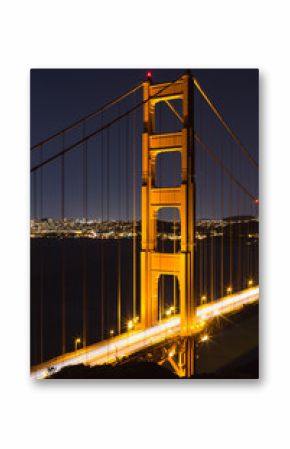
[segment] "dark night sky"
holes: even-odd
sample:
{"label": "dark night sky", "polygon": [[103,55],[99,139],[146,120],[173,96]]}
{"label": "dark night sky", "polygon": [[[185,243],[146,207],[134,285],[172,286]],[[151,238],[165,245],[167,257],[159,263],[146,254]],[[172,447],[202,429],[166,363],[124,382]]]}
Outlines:
{"label": "dark night sky", "polygon": [[[34,145],[43,139],[65,127],[123,93],[142,81],[145,77],[146,69],[75,69],[53,70],[33,69],[31,73],[31,144]],[[251,154],[258,162],[258,70],[234,69],[193,69],[192,72]],[[43,215],[58,215],[53,206],[53,202],[57,203],[58,190],[55,185],[58,181],[48,174],[43,196],[48,205]],[[184,70],[168,69],[153,69],[153,82],[173,81],[181,75]],[[66,197],[68,202],[79,204],[75,207],[71,206],[69,215],[80,215],[80,196],[74,194],[70,186],[66,184],[66,189],[72,191],[71,198]],[[257,193],[257,176],[253,175],[248,186],[252,192]],[[71,164],[76,166],[80,163],[76,159]],[[116,210],[111,214],[110,218],[115,218]],[[113,154],[117,151],[113,145]],[[207,211],[205,215],[211,215]]]}

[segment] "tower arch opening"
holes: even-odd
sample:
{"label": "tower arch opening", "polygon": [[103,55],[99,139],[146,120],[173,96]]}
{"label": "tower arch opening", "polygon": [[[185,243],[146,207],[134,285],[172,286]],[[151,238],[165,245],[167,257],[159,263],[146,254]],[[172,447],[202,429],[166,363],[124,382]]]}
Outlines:
{"label": "tower arch opening", "polygon": [[179,253],[181,248],[181,239],[180,212],[178,208],[174,207],[163,207],[158,210],[156,220],[156,251],[160,253]]}
{"label": "tower arch opening", "polygon": [[155,187],[159,188],[178,187],[181,185],[181,153],[178,151],[174,151],[170,152],[162,152],[157,155],[156,160],[155,186]]}
{"label": "tower arch opening", "polygon": [[182,108],[182,99],[169,99],[171,100],[157,102],[155,105],[155,113],[154,132],[158,134],[172,132],[179,132],[182,128],[182,123],[181,121],[183,113]]}
{"label": "tower arch opening", "polygon": [[178,277],[175,275],[164,274],[160,274],[158,281],[158,320],[169,318],[174,315],[179,313],[179,308],[180,290]]}

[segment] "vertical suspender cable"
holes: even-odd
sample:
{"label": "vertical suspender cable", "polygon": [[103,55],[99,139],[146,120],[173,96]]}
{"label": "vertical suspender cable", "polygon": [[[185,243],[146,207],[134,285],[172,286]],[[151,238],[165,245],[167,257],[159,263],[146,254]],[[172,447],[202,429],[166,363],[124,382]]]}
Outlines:
{"label": "vertical suspender cable", "polygon": [[214,299],[214,247],[213,234],[214,206],[214,174],[215,170],[214,163],[210,160],[210,164],[212,168],[212,172],[210,175],[210,194],[211,200],[210,200],[212,219],[210,230],[210,296],[212,302]]}
{"label": "vertical suspender cable", "polygon": [[[118,268],[117,275],[117,284],[118,282],[117,291],[117,333],[120,334],[121,332],[121,247],[120,234],[117,241],[117,264]],[[120,120],[118,123],[118,146],[117,144],[118,150],[117,158],[118,166],[118,219],[120,223],[121,221],[121,176],[121,143]],[[120,116],[120,106],[118,110]]]}
{"label": "vertical suspender cable", "polygon": [[[207,238],[203,238],[201,241],[202,263],[201,269],[202,273],[202,285],[201,289],[202,295],[204,297],[207,302],[206,279],[207,262],[206,258]],[[207,204],[206,197],[206,175],[205,177],[206,169],[206,155],[199,146],[200,151],[202,166],[203,167],[202,172],[203,176],[200,182],[200,195],[202,204]],[[204,123],[203,119],[204,115],[203,110],[203,101],[199,95],[200,103],[200,111],[201,121],[200,132],[203,137],[203,128]],[[202,232],[205,237],[204,220],[206,217],[206,207],[202,207],[202,214],[203,224],[201,228]]]}
{"label": "vertical suspender cable", "polygon": [[[31,199],[33,203],[33,216],[34,220],[38,220],[38,216],[37,199],[37,180],[38,176],[37,175],[37,170],[36,172],[32,174],[32,180],[31,178],[32,186],[32,193],[31,191],[32,197]],[[38,352],[37,338],[34,338],[33,345],[33,351],[35,351],[35,355],[37,358]],[[37,335],[39,330],[36,326],[33,330],[31,326],[31,330],[32,332],[35,328],[35,334]],[[40,251],[42,252],[41,248]],[[32,313],[32,308],[31,311]],[[32,339],[32,334],[31,337]]]}
{"label": "vertical suspender cable", "polygon": [[33,215],[35,220],[37,220],[38,216],[37,209],[37,171],[36,171],[32,174],[33,180],[32,178],[33,184],[33,193],[32,191],[33,199]]}
{"label": "vertical suspender cable", "polygon": [[[199,252],[199,296],[198,298],[199,302],[202,302],[201,298],[203,295],[203,264],[202,251],[203,247],[202,240],[197,239],[197,248]],[[199,135],[203,136],[202,135],[202,123],[201,110],[200,97],[195,95],[196,103],[198,106],[197,110],[199,122]],[[199,187],[196,193],[196,197],[198,196],[200,207],[199,221],[201,220],[203,213],[203,205],[202,198],[201,181],[199,185],[195,186]],[[199,155],[200,177],[199,179],[202,179],[203,175],[202,152],[197,153],[197,145],[196,147],[195,156],[197,161],[198,153]]]}
{"label": "vertical suspender cable", "polygon": [[[64,237],[61,241],[61,342],[62,354],[66,353],[66,315],[65,292],[65,241]],[[65,168],[64,164],[65,162],[64,158],[64,154],[62,154],[61,159],[61,210],[62,228],[64,228],[65,212]],[[62,137],[62,145],[63,151],[65,148],[65,135],[63,132]]]}
{"label": "vertical suspender cable", "polygon": [[[173,252],[175,255],[176,251],[176,211],[174,208],[173,225]],[[174,315],[176,312],[176,275],[174,275],[173,278],[173,305]]]}
{"label": "vertical suspender cable", "polygon": [[126,154],[126,220],[129,221],[129,173],[128,169],[129,161],[129,116],[127,116],[126,121],[126,136],[125,140]]}
{"label": "vertical suspender cable", "polygon": [[[241,191],[237,190],[237,211],[238,221],[237,225],[238,239],[238,267],[237,286],[237,290],[242,290],[243,288],[241,276],[241,235],[240,237],[241,231],[241,212],[240,195]],[[239,161],[237,156],[237,171],[238,179],[241,179],[240,175],[241,171],[241,165],[242,161]]]}
{"label": "vertical suspender cable", "polygon": [[[220,171],[221,192],[221,220],[222,224],[221,231],[221,261],[220,282],[220,297],[223,297],[224,293],[224,231],[225,233],[224,226],[224,182],[223,173],[221,169]],[[223,143],[222,141],[221,148],[221,160],[223,160]]]}
{"label": "vertical suspender cable", "polygon": [[[217,237],[215,236],[216,232],[216,227],[215,228],[215,230],[213,234],[213,295],[214,301],[216,298],[216,285],[217,265]],[[217,167],[215,167],[213,173],[213,214],[215,222],[215,226],[217,225],[216,221],[218,216],[217,205],[217,196],[218,178]]]}
{"label": "vertical suspender cable", "polygon": [[[233,231],[232,226],[233,206],[233,186],[231,181],[230,184],[230,288],[233,289],[233,238],[233,234],[232,236]],[[230,144],[230,166],[231,174],[233,171],[233,153],[232,144]]]}
{"label": "vertical suspender cable", "polygon": [[[157,288],[158,295],[159,311],[159,320],[161,320],[163,316],[164,310],[164,276],[165,275],[161,274],[159,280]],[[163,255],[164,251],[164,218],[162,212],[159,216],[159,220],[161,221],[161,247],[160,251]],[[159,176],[160,180],[159,188],[162,189],[163,185],[163,159],[160,154]],[[161,112],[161,108],[159,108],[157,116],[158,122],[158,128],[159,126],[158,132],[162,134],[162,125]],[[155,166],[154,173],[154,182],[156,186],[156,164],[158,155],[154,162]],[[156,228],[157,226],[156,232],[158,232],[158,215],[159,209],[157,213]],[[159,199],[159,203],[161,203],[161,191],[160,189]],[[160,283],[160,297],[159,294],[159,281]],[[155,118],[156,116],[156,109],[155,110]],[[160,261],[159,264],[160,266]],[[156,108],[156,104],[155,107]]]}
{"label": "vertical suspender cable", "polygon": [[[207,223],[206,221],[204,222],[205,234],[206,238],[204,240],[204,292],[207,299],[208,300],[209,293],[208,284],[208,269],[209,261],[208,254],[209,240],[209,236]],[[207,207],[206,214],[207,215],[206,220],[208,217],[208,204],[209,206],[208,191],[209,177],[205,175],[204,184],[204,193],[205,203]],[[206,154],[204,154],[204,168],[205,172],[207,172],[208,164],[208,159]]]}
{"label": "vertical suspender cable", "polygon": [[[111,214],[110,206],[111,186],[110,181],[111,171],[110,173],[111,167],[111,152],[110,143],[111,145],[110,127],[108,127],[107,130],[106,154],[107,158],[106,159],[107,164],[106,169],[107,193],[107,222],[110,223],[110,212]],[[107,270],[104,271],[105,281],[106,300],[104,306],[104,334],[106,335],[108,331],[108,327],[110,320],[109,312],[110,312],[109,308],[110,300],[110,290],[108,287],[108,283]],[[109,251],[109,249],[107,246],[106,250]]]}
{"label": "vertical suspender cable", "polygon": [[[244,236],[245,230],[245,226],[243,218],[241,218],[241,236],[242,256],[242,261],[241,259],[242,265],[242,287],[243,289],[246,284],[245,281],[246,276],[245,271],[245,234]],[[242,215],[242,217],[243,217],[245,209],[245,202],[246,198],[243,192],[242,194],[241,192]],[[244,166],[242,166],[242,171],[241,176],[243,179],[244,175]]]}
{"label": "vertical suspender cable", "polygon": [[[125,151],[126,171],[125,169],[126,176],[125,174],[126,182],[126,192],[125,196],[126,200],[125,206],[126,204],[126,220],[129,224],[130,222],[130,187],[129,183],[130,179],[130,155],[129,147],[130,143],[130,122],[129,124],[130,117],[131,116],[127,115],[126,122],[125,144]],[[131,317],[133,314],[133,308],[130,312]],[[133,290],[132,292],[132,306],[133,304]],[[133,287],[133,282],[132,285]]]}
{"label": "vertical suspender cable", "polygon": [[[254,216],[254,204],[253,200],[250,200],[250,220],[249,225],[251,237],[250,239],[249,252],[249,263],[250,267],[249,272],[249,276],[248,281],[253,279],[253,259],[254,247],[253,231],[254,230],[253,225],[252,217]],[[254,185],[252,183],[252,179],[251,172],[250,170],[250,175],[249,179],[250,185]]]}
{"label": "vertical suspender cable", "polygon": [[109,223],[110,219],[110,166],[111,162],[110,157],[110,128],[108,128],[107,131],[107,145],[106,149],[107,163],[106,177],[107,185],[107,220]]}
{"label": "vertical suspender cable", "polygon": [[[104,337],[104,237],[102,234],[101,239],[101,333],[101,341]],[[101,219],[102,233],[104,229],[104,196],[105,192],[104,185],[104,140],[103,135],[104,137],[104,130],[101,134]],[[103,127],[103,111],[101,114],[101,127]]]}
{"label": "vertical suspender cable", "polygon": [[[125,161],[125,199],[126,221],[129,226],[130,225],[130,221],[129,204],[130,203],[129,198],[130,191],[129,184],[130,171],[129,167],[129,160],[130,156],[129,147],[129,119],[130,119],[129,115],[126,116],[125,137],[125,155],[124,159]],[[126,306],[126,320],[128,317],[128,307],[129,301],[128,299]],[[130,319],[132,315],[132,312],[130,309]],[[128,289],[129,298],[130,296],[130,290]],[[132,301],[133,299],[133,291],[132,293]]]}
{"label": "vertical suspender cable", "polygon": [[[42,363],[44,359],[43,349],[44,339],[44,331],[43,326],[44,322],[44,318],[43,314],[44,310],[44,253],[45,249],[44,244],[41,245],[40,264],[40,363]],[[43,215],[43,166],[40,169],[40,218],[42,221]],[[40,152],[41,158],[41,163],[43,160],[43,146],[41,146]]]}
{"label": "vertical suspender cable", "polygon": [[[243,192],[241,192],[241,206],[242,210],[241,225],[241,260],[242,284],[242,289],[244,288],[245,282],[245,239],[244,232],[245,232],[243,216],[244,216],[245,204],[245,196]],[[243,167],[242,169],[242,177],[243,175]]]}
{"label": "vertical suspender cable", "polygon": [[[257,247],[255,251],[255,256],[254,265],[256,269],[254,275],[255,273],[255,278],[254,276],[253,280],[255,283],[259,283],[259,272],[257,269],[259,265],[259,258],[258,260],[259,255],[259,251],[258,250],[259,246],[259,241],[257,238]],[[256,220],[256,227],[255,229],[258,235],[259,235],[259,227],[258,229],[259,223],[259,200],[258,198],[259,192],[257,192],[257,199],[255,200],[254,207],[254,216]]]}
{"label": "vertical suspender cable", "polygon": [[[249,238],[250,230],[250,223],[249,218],[246,218],[247,222],[247,227],[246,225],[247,231],[247,243],[248,243],[246,248],[247,248],[247,266],[246,279],[246,283],[250,275],[250,242]],[[247,215],[249,216],[250,214],[249,205],[247,208]]]}
{"label": "vertical suspender cable", "polygon": [[[132,156],[133,172],[133,203],[132,207],[133,211],[133,319],[136,320],[136,109],[133,112],[132,128],[133,128]],[[134,95],[135,104],[136,102],[136,96]]]}
{"label": "vertical suspender cable", "polygon": [[[84,348],[87,344],[87,294],[88,296],[87,287],[87,239],[85,235],[82,242],[83,270],[83,290],[82,295],[83,299],[82,303],[83,307],[83,329],[82,333],[83,343]],[[87,223],[87,140],[83,146],[83,152],[82,150],[83,158],[83,224],[86,229]],[[83,138],[85,138],[85,122],[83,122]]]}
{"label": "vertical suspender cable", "polygon": [[117,256],[118,260],[117,261],[118,267],[117,280],[118,284],[117,291],[118,291],[117,296],[117,333],[120,334],[121,332],[121,247],[120,236],[118,237],[117,246]]}
{"label": "vertical suspender cable", "polygon": [[[163,316],[165,312],[165,275],[162,275],[161,280],[161,289],[162,287],[161,294],[161,311],[160,318],[162,319]],[[164,234],[165,226],[165,217],[163,217],[162,222],[162,238],[161,242],[162,248],[161,252],[164,253],[165,247],[164,249],[165,241],[164,237],[165,233]],[[164,164],[163,157],[161,160],[160,168],[161,174],[160,179],[162,179],[162,184],[164,181],[164,179],[162,175],[163,174]],[[160,124],[159,122],[160,129],[161,134],[162,132],[162,111],[160,107],[159,112]]]}

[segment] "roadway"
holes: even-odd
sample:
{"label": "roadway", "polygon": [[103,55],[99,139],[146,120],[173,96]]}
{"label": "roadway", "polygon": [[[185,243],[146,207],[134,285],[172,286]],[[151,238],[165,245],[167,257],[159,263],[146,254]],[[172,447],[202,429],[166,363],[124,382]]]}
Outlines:
{"label": "roadway", "polygon": [[[164,320],[150,328],[143,330],[133,330],[86,347],[73,352],[62,355],[36,366],[32,367],[31,372],[31,377],[35,379],[43,379],[67,366],[81,364],[92,366],[115,362],[136,352],[161,342],[169,338],[173,338],[179,335],[180,331],[180,317],[176,315]],[[214,302],[197,307],[196,312],[196,319],[193,325],[192,330],[193,334],[201,331],[206,322],[218,316],[237,311],[244,306],[259,300],[259,286],[256,286],[222,298]]]}

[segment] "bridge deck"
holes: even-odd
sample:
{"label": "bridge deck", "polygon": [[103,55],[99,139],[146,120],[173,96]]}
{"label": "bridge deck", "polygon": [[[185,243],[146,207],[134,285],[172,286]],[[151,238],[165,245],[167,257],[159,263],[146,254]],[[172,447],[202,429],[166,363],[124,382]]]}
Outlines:
{"label": "bridge deck", "polygon": [[[62,355],[36,366],[32,367],[31,372],[31,378],[42,379],[48,376],[51,372],[55,372],[69,365],[83,364],[91,366],[112,362],[118,359],[132,354],[145,348],[158,343],[165,339],[174,337],[178,335],[180,330],[180,317],[177,315],[160,322],[155,326],[144,330],[139,330],[131,331],[86,347],[73,352]],[[217,316],[226,314],[239,309],[245,305],[259,300],[259,287],[256,286],[222,298],[214,302],[199,306],[196,311],[197,320],[193,328],[193,334],[201,330],[204,322]]]}

